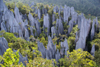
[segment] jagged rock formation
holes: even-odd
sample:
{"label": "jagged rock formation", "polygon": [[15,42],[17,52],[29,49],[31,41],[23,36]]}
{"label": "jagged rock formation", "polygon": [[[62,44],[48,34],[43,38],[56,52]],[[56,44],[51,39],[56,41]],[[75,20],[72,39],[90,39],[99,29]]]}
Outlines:
{"label": "jagged rock formation", "polygon": [[81,15],[81,23],[80,21],[81,25],[80,31],[79,35],[79,38],[77,42],[76,43],[76,48],[75,49],[83,48],[82,49],[84,50],[85,49],[86,41],[87,37],[89,33],[91,20],[89,19],[90,20],[86,19],[85,18],[82,13]]}
{"label": "jagged rock formation", "polygon": [[[64,42],[61,42],[61,54],[64,56],[64,55],[67,55],[67,50],[69,49],[68,44],[66,38],[66,37]],[[62,52],[62,50],[65,50]],[[64,52],[64,53],[63,53]]]}
{"label": "jagged rock formation", "polygon": [[46,35],[48,36],[50,32],[50,28],[49,15],[48,14],[44,15],[44,17],[43,28]]}
{"label": "jagged rock formation", "polygon": [[64,31],[62,22],[61,18],[60,18],[56,20],[56,23],[57,35],[62,34],[63,34]]}
{"label": "jagged rock formation", "polygon": [[53,11],[54,13],[58,13],[59,9],[58,6],[54,6]]}
{"label": "jagged rock formation", "polygon": [[70,7],[69,7],[65,5],[64,8],[64,22],[68,22],[68,18],[70,17]]}
{"label": "jagged rock formation", "polygon": [[[43,30],[45,34],[48,38],[48,42],[47,49],[44,47],[42,43],[38,42],[38,50],[42,53],[42,57],[44,58],[51,59],[56,59],[57,63],[60,58],[65,57],[63,56],[68,54],[67,53],[66,51],[70,48],[68,48],[68,44],[66,38],[64,42],[61,42],[61,47],[60,51],[58,50],[56,50],[56,45],[53,44],[52,39],[53,38],[58,35],[61,34],[63,35],[64,33],[64,27],[63,22],[65,22],[69,23],[65,25],[69,25],[68,32],[67,34],[70,34],[72,30],[74,25],[78,24],[79,31],[77,31],[76,36],[76,41],[75,39],[76,46],[75,50],[76,49],[82,48],[83,50],[86,49],[87,45],[86,47],[86,40],[90,31],[91,28],[91,40],[93,40],[95,33],[96,32],[98,31],[98,26],[99,24],[97,18],[93,20],[92,26],[92,30],[91,27],[91,21],[90,19],[86,19],[83,14],[79,15],[77,14],[79,13],[75,12],[74,7],[71,7],[71,8],[65,5],[64,7],[64,9],[61,5],[59,9],[58,6],[55,6],[53,9],[52,16],[49,16],[48,11],[50,9],[47,9],[43,7],[41,8],[43,9],[40,9],[36,7],[36,9],[34,6],[33,10],[34,9],[33,13],[37,14],[38,17],[33,17],[29,11],[28,18],[27,15],[24,15],[20,13],[18,8],[16,7],[15,6],[14,13],[8,9],[5,5],[2,0],[0,0],[0,30],[5,30],[6,32],[10,32],[15,34],[16,37],[21,37],[28,41],[30,41],[29,39],[30,35],[35,36],[39,36],[41,34],[42,30],[41,28],[40,30],[40,21],[39,23],[38,19],[40,20],[41,19],[43,14],[44,14],[43,19],[43,25],[41,24],[43,26]],[[5,38],[1,38],[0,43],[1,41],[0,50],[1,50],[0,54],[3,55],[3,52],[9,47],[2,46],[2,41],[4,40],[5,42],[3,45],[5,45],[5,43],[8,43],[3,39]],[[28,57],[23,58],[20,53],[20,62],[23,62],[24,66],[25,65],[23,61],[28,59],[26,58]],[[94,57],[95,47],[96,46],[93,46],[91,52],[91,53]],[[59,19],[57,18],[55,13],[58,13],[59,15]],[[55,20],[56,24],[53,24],[53,23]],[[60,14],[63,13],[63,16]],[[51,33],[51,37],[49,36]],[[96,28],[95,26],[96,24]],[[17,32],[17,36],[16,34]],[[24,20],[26,21],[23,21]]]}
{"label": "jagged rock formation", "polygon": [[92,47],[91,51],[91,55],[94,56],[95,54],[95,43]]}
{"label": "jagged rock formation", "polygon": [[53,27],[51,27],[51,35],[53,39],[55,37],[57,32],[56,33],[56,29],[53,25]]}
{"label": "jagged rock formation", "polygon": [[43,44],[39,42],[38,43],[38,49],[41,53],[42,54],[42,58],[46,58],[46,50]]}
{"label": "jagged rock formation", "polygon": [[95,33],[95,31],[97,31],[99,23],[98,24],[97,18],[96,16],[96,19],[93,19],[92,27],[91,32],[91,40],[93,40]]}
{"label": "jagged rock formation", "polygon": [[0,39],[0,55],[1,55],[5,54],[3,53],[7,51],[5,50],[9,48],[8,46],[8,43],[4,37],[3,37],[1,38]]}
{"label": "jagged rock formation", "polygon": [[70,34],[73,28],[74,22],[73,24],[73,20],[70,20],[69,23],[68,34]]}
{"label": "jagged rock formation", "polygon": [[60,52],[59,52],[58,48],[56,52],[56,45],[53,45],[52,39],[49,35],[48,37],[48,43],[47,48],[46,50],[42,43],[38,42],[38,49],[42,54],[43,59],[44,58],[51,59],[56,59],[57,63],[59,59],[63,57],[65,56],[63,55],[67,55],[67,50],[69,49],[68,44],[66,38],[64,42],[61,42],[61,47]]}
{"label": "jagged rock formation", "polygon": [[38,18],[41,19],[41,13],[39,8],[38,11]]}

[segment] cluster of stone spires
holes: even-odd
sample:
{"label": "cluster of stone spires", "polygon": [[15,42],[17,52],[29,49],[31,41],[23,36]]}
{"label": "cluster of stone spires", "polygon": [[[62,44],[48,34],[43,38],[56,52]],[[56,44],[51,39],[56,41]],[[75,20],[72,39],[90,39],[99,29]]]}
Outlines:
{"label": "cluster of stone spires", "polygon": [[[47,34],[48,38],[48,42],[47,49],[44,47],[42,43],[38,42],[38,48],[41,53],[42,53],[42,57],[45,58],[50,59],[55,58],[57,62],[62,56],[67,55],[66,51],[68,50],[68,46],[66,38],[64,42],[61,42],[61,47],[60,52],[58,49],[56,52],[56,45],[53,45],[52,38],[53,38],[57,35],[60,34],[64,34],[64,30],[62,22],[68,22],[68,24],[70,27],[68,29],[68,34],[70,34],[73,28],[73,26],[77,24],[79,29],[79,31],[77,31],[76,36],[76,45],[75,49],[79,49],[80,48],[84,50],[85,48],[86,50],[86,40],[90,32],[91,40],[93,40],[95,32],[97,32],[98,28],[98,22],[97,18],[93,20],[92,27],[91,26],[91,21],[90,19],[86,19],[83,14],[79,15],[77,14],[79,13],[75,12],[74,7],[71,7],[71,8],[65,5],[63,9],[63,7],[58,8],[56,5],[53,10],[54,13],[52,14],[52,22],[50,22],[50,17],[46,8],[42,8],[42,11],[39,11],[41,10],[37,8],[33,8],[35,9],[34,12],[36,14],[38,14],[38,18],[34,17],[29,13],[28,18],[27,16],[20,13],[18,8],[16,7],[15,6],[14,13],[8,9],[6,5],[4,4],[2,0],[0,0],[0,28],[1,30],[5,30],[7,32],[15,33],[19,34],[14,36],[19,37],[21,37],[28,41],[29,41],[29,36],[31,35],[35,36],[39,36],[41,33],[40,24],[38,20],[39,19],[41,19],[41,15],[44,14],[43,23],[43,29],[46,36]],[[4,38],[1,38],[0,41],[0,55],[4,55],[2,54],[6,51],[7,47],[8,49],[7,42]],[[94,57],[95,48],[95,45],[93,45],[91,52],[91,53]],[[55,13],[58,13],[59,15],[59,17],[60,18],[56,19],[54,12]],[[56,21],[56,25],[55,26],[51,25],[50,24],[54,22],[55,21]],[[63,16],[64,17],[60,16],[61,11],[63,11]],[[27,25],[30,25],[30,32],[28,29]],[[71,19],[69,22],[68,18],[71,17]],[[45,32],[45,28],[47,28],[47,32]],[[34,32],[33,34],[33,30],[36,30],[35,34]],[[49,33],[51,33],[51,37],[50,38]],[[22,59],[21,53],[20,56]],[[29,24],[28,22],[29,19]],[[95,26],[96,24],[96,28]],[[23,21],[24,20],[26,21]],[[6,42],[3,42],[4,41]]]}

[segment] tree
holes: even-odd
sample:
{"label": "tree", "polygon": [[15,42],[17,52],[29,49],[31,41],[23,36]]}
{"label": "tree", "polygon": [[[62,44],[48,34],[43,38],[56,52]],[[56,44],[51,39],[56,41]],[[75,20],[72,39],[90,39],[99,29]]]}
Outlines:
{"label": "tree", "polygon": [[[28,64],[26,65],[29,67],[53,67],[52,60],[50,60],[44,59],[40,57],[36,57],[36,58],[33,59],[35,60],[30,60]],[[54,59],[53,61],[55,62]]]}
{"label": "tree", "polygon": [[79,49],[77,50],[73,50],[73,52],[68,52],[68,54],[69,55],[65,56],[66,57],[59,60],[60,62],[60,66],[62,66],[62,65],[66,67],[97,67],[96,63],[93,61],[94,57],[89,53],[86,51],[81,50],[83,49]]}
{"label": "tree", "polygon": [[13,52],[11,48],[8,48],[4,54],[3,53],[3,57],[1,56],[0,55],[0,60],[4,62],[5,63],[1,64],[1,66],[6,67],[11,67],[13,65],[18,65],[19,59],[19,51],[15,52]]}

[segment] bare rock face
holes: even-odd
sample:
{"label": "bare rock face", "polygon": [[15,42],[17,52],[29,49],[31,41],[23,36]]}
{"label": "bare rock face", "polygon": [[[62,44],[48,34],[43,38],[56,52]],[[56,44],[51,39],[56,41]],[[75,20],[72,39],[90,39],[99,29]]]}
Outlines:
{"label": "bare rock face", "polygon": [[[15,18],[20,27],[20,28],[19,28],[20,32],[22,31],[22,33],[20,33],[21,35],[19,35],[20,36],[25,34],[25,25],[22,19],[22,15],[19,13],[19,9],[17,7],[15,7],[14,12],[15,12]],[[21,30],[20,29],[21,29]],[[23,37],[23,36],[22,36]]]}
{"label": "bare rock face", "polygon": [[75,23],[74,24],[78,23],[77,22],[77,18],[78,16],[76,11],[75,13],[74,7],[72,7],[70,8],[71,12],[71,17],[72,17],[71,21],[72,19]]}
{"label": "bare rock face", "polygon": [[38,11],[38,18],[41,19],[41,13],[39,8]]}
{"label": "bare rock face", "polygon": [[3,0],[0,0],[0,28],[1,28],[2,16],[3,16],[4,6]]}
{"label": "bare rock face", "polygon": [[56,13],[60,10],[59,9],[58,6],[56,6],[53,8],[53,12]]}
{"label": "bare rock face", "polygon": [[61,56],[60,55],[59,51],[58,49],[55,55],[55,58],[57,62],[58,62]]}
{"label": "bare rock face", "polygon": [[91,40],[93,40],[95,33],[95,19],[94,19],[92,24],[91,35]]}
{"label": "bare rock face", "polygon": [[7,51],[5,50],[9,48],[8,46],[8,43],[4,37],[3,37],[1,38],[0,39],[0,55],[1,55],[5,54],[3,53]]}
{"label": "bare rock face", "polygon": [[34,11],[35,14],[38,14],[38,8],[36,7]]}
{"label": "bare rock face", "polygon": [[36,18],[35,21],[35,27],[37,36],[39,36],[41,33],[40,24]]}
{"label": "bare rock face", "polygon": [[[51,57],[48,59],[51,59],[55,57],[56,47],[56,45],[53,45],[52,39],[49,35],[48,37],[48,42],[47,49],[50,54],[51,52]],[[48,54],[48,56],[49,56],[49,55]]]}
{"label": "bare rock face", "polygon": [[97,16],[96,19],[93,20],[91,32],[91,40],[93,40],[96,30],[97,31],[99,23],[98,24]]}
{"label": "bare rock face", "polygon": [[84,50],[86,45],[86,40],[90,30],[90,26],[91,20],[85,19],[85,18],[82,14],[81,17],[81,26],[79,36],[78,42],[77,40],[76,44],[76,48],[74,49],[79,49],[80,48]]}
{"label": "bare rock face", "polygon": [[64,22],[68,22],[68,18],[70,17],[70,7],[69,7],[65,5],[64,8]]}
{"label": "bare rock face", "polygon": [[74,22],[73,24],[73,20],[70,20],[69,23],[68,34],[70,34],[73,28]]}
{"label": "bare rock face", "polygon": [[95,20],[96,26],[96,32],[97,32],[99,25],[97,17],[96,18],[96,22]]}
{"label": "bare rock face", "polygon": [[66,37],[64,42],[61,42],[61,48],[60,52],[62,56],[67,55],[67,50],[69,49],[68,44],[66,39]]}
{"label": "bare rock face", "polygon": [[53,27],[51,27],[51,35],[53,39],[55,37],[57,32],[56,33],[56,29],[53,25]]}
{"label": "bare rock face", "polygon": [[95,54],[95,43],[92,47],[91,51],[91,55],[94,56]]}
{"label": "bare rock face", "polygon": [[63,34],[64,31],[62,22],[61,18],[60,18],[56,20],[56,23],[57,35],[62,34]]}
{"label": "bare rock face", "polygon": [[55,20],[56,22],[55,14],[53,14],[52,17],[52,24]]}
{"label": "bare rock face", "polygon": [[24,35],[25,40],[29,41],[29,33],[27,29],[25,27],[25,37]]}
{"label": "bare rock face", "polygon": [[44,17],[43,28],[46,35],[48,36],[50,32],[50,28],[49,15],[48,14],[44,15]]}
{"label": "bare rock face", "polygon": [[81,29],[81,22],[82,14],[80,15],[78,15],[78,29]]}
{"label": "bare rock face", "polygon": [[38,49],[41,53],[42,54],[42,58],[46,58],[46,50],[43,44],[39,42],[38,43]]}
{"label": "bare rock face", "polygon": [[34,21],[35,21],[32,15],[29,13],[28,18],[30,22],[31,27],[32,26],[35,26]]}

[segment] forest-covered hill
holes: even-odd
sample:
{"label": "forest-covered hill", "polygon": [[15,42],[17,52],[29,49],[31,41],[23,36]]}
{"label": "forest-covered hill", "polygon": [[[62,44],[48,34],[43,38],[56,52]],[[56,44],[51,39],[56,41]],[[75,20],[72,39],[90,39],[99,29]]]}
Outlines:
{"label": "forest-covered hill", "polygon": [[60,5],[64,6],[65,4],[69,6],[73,6],[75,9],[76,10],[80,11],[86,14],[90,14],[94,16],[100,16],[100,0],[3,0],[7,2],[13,2],[11,1],[16,2],[20,1],[24,3],[28,3],[28,4],[34,1],[35,3],[39,3],[50,4],[54,4],[60,6]]}

